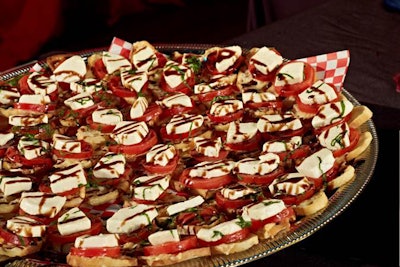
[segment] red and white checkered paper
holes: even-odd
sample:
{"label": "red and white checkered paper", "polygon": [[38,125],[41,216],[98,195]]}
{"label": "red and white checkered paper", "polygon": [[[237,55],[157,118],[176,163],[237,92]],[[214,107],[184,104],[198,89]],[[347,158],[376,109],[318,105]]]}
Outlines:
{"label": "red and white checkered paper", "polygon": [[44,70],[44,69],[39,63],[35,63],[31,68],[29,71],[31,73],[36,72],[40,72]]}
{"label": "red and white checkered paper", "polygon": [[129,58],[129,55],[132,48],[132,43],[130,43],[126,41],[116,37],[114,37],[108,50],[111,53],[121,55],[126,58]]}
{"label": "red and white checkered paper", "polygon": [[331,83],[335,85],[339,89],[343,87],[344,80],[349,66],[350,60],[349,50],[341,50],[343,51],[334,52],[305,58],[297,59],[300,61],[306,62],[313,66],[316,71],[316,79],[321,80],[327,83]]}

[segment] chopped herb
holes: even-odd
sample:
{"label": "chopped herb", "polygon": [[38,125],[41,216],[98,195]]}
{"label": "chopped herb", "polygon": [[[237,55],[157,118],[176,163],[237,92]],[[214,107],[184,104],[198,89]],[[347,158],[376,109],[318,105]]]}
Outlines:
{"label": "chopped herb", "polygon": [[330,144],[332,147],[336,145],[337,143],[341,148],[345,147],[345,145],[343,139],[347,131],[343,131],[345,132],[340,133],[334,138],[331,140],[331,144]]}
{"label": "chopped herb", "polygon": [[335,120],[339,120],[343,118],[343,115],[345,111],[345,104],[343,100],[341,102],[340,100],[341,111],[340,109],[340,114],[337,116],[331,119],[330,123],[332,124]]}
{"label": "chopped herb", "polygon": [[214,229],[212,238],[214,238],[218,236],[219,236],[223,237],[224,235],[222,232],[215,230]]}
{"label": "chopped herb", "polygon": [[200,72],[201,66],[201,62],[199,58],[195,56],[191,56],[186,58],[186,62],[185,63],[189,65],[192,70],[193,70],[195,74],[198,74]]}
{"label": "chopped herb", "polygon": [[272,201],[262,202],[264,206],[268,206],[281,202],[278,200],[270,200]]}
{"label": "chopped herb", "polygon": [[242,216],[240,216],[238,217],[239,221],[235,223],[238,225],[243,229],[244,228],[249,228],[251,225],[251,221],[248,221],[244,220]]}

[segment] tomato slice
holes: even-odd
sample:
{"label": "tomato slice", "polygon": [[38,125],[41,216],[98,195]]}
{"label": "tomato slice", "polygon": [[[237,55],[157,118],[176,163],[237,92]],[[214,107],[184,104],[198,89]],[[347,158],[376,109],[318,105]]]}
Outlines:
{"label": "tomato slice", "polygon": [[202,128],[202,127],[197,128],[185,133],[173,134],[167,134],[165,125],[164,126],[160,128],[160,134],[163,141],[180,141],[184,139],[196,136],[201,132]]}
{"label": "tomato slice", "polygon": [[143,121],[148,122],[153,121],[153,122],[157,121],[160,116],[163,112],[163,110],[158,104],[152,103],[147,108],[145,112],[142,116],[135,118],[132,120],[139,121]]}
{"label": "tomato slice", "polygon": [[2,243],[12,244],[18,246],[26,246],[30,244],[36,238],[26,237],[20,236],[11,232],[6,229],[5,223],[1,223],[0,234],[0,239],[1,237],[4,241]]}
{"label": "tomato slice", "polygon": [[111,78],[107,84],[109,89],[117,96],[124,98],[137,98],[137,93],[135,90],[131,90],[123,86],[121,81],[119,77],[115,76]]}
{"label": "tomato slice", "polygon": [[315,193],[317,189],[316,188],[316,184],[310,179],[309,178],[310,184],[310,185],[306,190],[306,191],[301,194],[295,195],[279,194],[273,197],[281,199],[285,204],[290,206],[293,205],[297,205],[306,200],[312,197]]}
{"label": "tomato slice", "polygon": [[156,144],[158,143],[158,138],[154,130],[150,129],[150,130],[147,136],[140,143],[132,145],[118,145],[120,144],[114,145],[110,145],[109,148],[110,151],[116,153],[120,153],[128,155],[138,155],[148,151],[150,149]]}
{"label": "tomato slice", "polygon": [[228,75],[236,71],[243,61],[245,57],[241,56],[239,57],[232,66],[225,71],[221,72],[217,70],[216,65],[216,63],[222,61],[222,60],[227,58],[225,54],[232,54],[232,52],[227,49],[223,48],[221,48],[209,54],[205,62],[205,69],[209,74],[214,75],[221,74]]}
{"label": "tomato slice", "polygon": [[237,143],[225,143],[225,146],[231,150],[239,152],[242,151],[246,152],[253,151],[254,151],[261,148],[262,146],[261,144],[262,138],[259,132],[257,132],[255,136],[252,138],[243,142]]}
{"label": "tomato slice", "polygon": [[308,145],[303,144],[297,148],[291,151],[279,152],[277,154],[280,158],[281,161],[284,161],[290,159],[294,160],[297,159],[303,158],[309,156],[311,153],[311,147]]}
{"label": "tomato slice", "polygon": [[269,140],[270,141],[272,140],[287,139],[294,136],[303,136],[306,132],[308,130],[307,127],[304,126],[300,128],[295,130],[289,130],[274,132],[263,132],[262,135],[263,136],[265,140]]}
{"label": "tomato slice", "polygon": [[277,166],[279,167],[270,173],[263,175],[257,175],[238,173],[237,175],[239,182],[239,183],[246,184],[248,184],[269,185],[276,178],[281,175],[285,173],[285,170],[283,166]]}
{"label": "tomato slice", "polygon": [[238,120],[242,118],[244,113],[244,110],[239,110],[233,113],[223,116],[216,116],[209,113],[207,113],[207,115],[212,122],[217,123],[226,123]]}
{"label": "tomato slice", "polygon": [[34,91],[30,89],[27,80],[28,82],[29,74],[28,74],[21,77],[18,82],[18,86],[21,94],[34,94]]}
{"label": "tomato slice", "polygon": [[99,132],[106,133],[111,133],[115,127],[117,125],[112,125],[104,124],[96,122],[94,122],[92,116],[88,116],[87,118],[86,116],[86,122],[89,126],[91,129],[101,131]]}
{"label": "tomato slice", "polygon": [[295,217],[295,213],[292,207],[288,207],[275,215],[270,217],[263,220],[252,220],[251,222],[251,226],[250,228],[252,232],[255,232],[261,228],[265,225],[269,223],[278,223],[285,219],[285,218],[289,218],[291,221],[293,217],[294,219]]}
{"label": "tomato slice", "polygon": [[94,64],[91,69],[93,73],[96,77],[97,78],[101,80],[102,79],[107,75],[107,71],[103,61],[101,57],[94,62]]}
{"label": "tomato slice", "polygon": [[196,162],[213,161],[223,160],[224,159],[228,157],[229,151],[225,150],[220,150],[219,153],[218,157],[214,157],[206,156],[197,152],[193,150],[192,149],[191,154],[192,158],[195,159]]}
{"label": "tomato slice", "polygon": [[351,128],[350,129],[350,134],[349,139],[350,137],[350,142],[349,146],[333,151],[334,158],[335,157],[339,157],[353,150],[357,145],[360,139],[360,133],[357,129]]}
{"label": "tomato slice", "polygon": [[234,92],[238,91],[238,88],[234,85],[226,85],[224,86],[219,88],[215,88],[211,91],[198,94],[197,95],[198,98],[200,102],[207,102],[211,101],[215,98],[221,96],[231,96]]}
{"label": "tomato slice", "polygon": [[[304,62],[304,77],[303,81],[295,84],[286,84],[282,86],[276,85],[275,86],[275,90],[278,94],[278,95],[286,97],[298,95],[297,94],[309,87],[311,87],[315,77],[315,71],[313,67],[309,64]],[[283,67],[288,64],[290,64],[294,61],[290,61],[290,62],[280,65],[282,66],[277,70],[277,75],[275,75],[275,81],[279,79],[280,79],[279,70]]]}
{"label": "tomato slice", "polygon": [[96,235],[100,234],[103,228],[101,220],[98,218],[94,218],[91,223],[91,227],[90,229],[74,233],[67,235],[61,235],[58,231],[56,227],[57,226],[50,226],[47,232],[47,240],[52,243],[55,244],[63,244],[70,243],[74,242],[77,237],[84,235]]}
{"label": "tomato slice", "polygon": [[200,246],[208,247],[209,246],[216,246],[221,244],[225,244],[237,242],[241,241],[248,237],[251,232],[250,233],[250,228],[244,228],[234,233],[222,236],[222,237],[220,240],[216,241],[208,242],[201,239],[198,239],[198,242]]}
{"label": "tomato slice", "polygon": [[81,152],[77,153],[62,151],[54,149],[52,150],[55,155],[59,158],[72,159],[86,159],[91,158],[91,157],[93,154],[93,149],[91,145],[85,141],[83,140],[79,140],[81,143]]}
{"label": "tomato slice", "polygon": [[192,73],[188,78],[175,87],[170,87],[166,81],[164,75],[161,75],[160,84],[161,88],[165,91],[169,93],[174,93],[179,92],[183,93],[187,95],[191,95],[193,93],[193,89],[192,89],[195,84],[195,76],[191,70],[190,70]]}
{"label": "tomato slice", "polygon": [[253,201],[251,198],[247,198],[245,197],[232,200],[224,197],[220,191],[218,191],[215,196],[215,198],[217,205],[223,209],[227,210],[230,209],[237,210],[241,208],[246,205],[253,203]]}
{"label": "tomato slice", "polygon": [[135,231],[128,234],[119,234],[119,238],[120,242],[124,244],[129,242],[134,243],[139,243],[147,239],[149,235],[153,232],[151,229],[154,226],[153,224],[152,227],[148,227],[146,226],[139,229]]}
{"label": "tomato slice", "polygon": [[143,252],[145,256],[157,255],[164,254],[175,254],[180,252],[189,250],[198,247],[198,240],[196,236],[190,236],[185,238],[180,241],[174,242],[167,242],[162,244],[149,246],[145,246],[143,249]]}
{"label": "tomato slice", "polygon": [[194,177],[190,177],[189,175],[190,169],[185,169],[180,176],[179,180],[182,183],[186,186],[190,188],[201,189],[216,189],[231,183],[234,179],[232,175],[228,174],[211,178]]}
{"label": "tomato slice", "polygon": [[96,248],[98,247],[88,248],[81,248],[71,247],[70,252],[71,255],[79,256],[84,257],[99,257],[104,256],[108,257],[117,258],[121,256],[121,249],[118,245],[118,247],[102,247]]}
{"label": "tomato slice", "polygon": [[145,170],[151,173],[158,174],[167,174],[171,173],[175,170],[180,158],[179,159],[179,155],[175,155],[168,163],[167,165],[163,166],[156,164],[148,163],[144,163],[143,166]]}
{"label": "tomato slice", "polygon": [[17,109],[25,110],[34,112],[43,113],[54,111],[56,108],[56,104],[52,103],[46,104],[39,104],[21,103],[14,103],[14,108]]}
{"label": "tomato slice", "polygon": [[53,166],[53,162],[51,158],[44,156],[42,156],[28,160],[22,155],[20,153],[16,147],[10,146],[12,147],[8,147],[5,153],[7,158],[14,162],[19,163],[20,163],[25,166],[29,166],[31,167],[35,166],[42,165],[49,169]]}

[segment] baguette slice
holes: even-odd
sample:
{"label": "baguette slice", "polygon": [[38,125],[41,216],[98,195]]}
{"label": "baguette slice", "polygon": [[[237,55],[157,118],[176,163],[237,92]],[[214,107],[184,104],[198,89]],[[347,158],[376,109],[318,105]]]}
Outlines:
{"label": "baguette slice", "polygon": [[137,258],[124,256],[118,258],[114,258],[105,256],[95,257],[87,257],[79,256],[68,254],[66,258],[69,265],[73,267],[109,267],[123,267],[138,266],[138,262]]}
{"label": "baguette slice", "polygon": [[368,107],[362,105],[360,106],[354,106],[354,107],[351,113],[351,117],[348,123],[350,127],[354,128],[358,128],[359,127],[372,117],[373,113],[372,112]]}
{"label": "baguette slice", "polygon": [[143,256],[139,258],[144,261],[148,266],[162,266],[174,264],[188,260],[197,258],[201,257],[210,256],[211,252],[209,247],[203,247],[199,248],[193,249],[187,251],[181,252],[177,254],[162,254],[150,256]]}
{"label": "baguette slice", "polygon": [[353,166],[349,165],[348,165],[340,175],[334,179],[328,182],[328,186],[327,187],[328,190],[333,190],[340,187],[345,184],[352,180],[355,176],[355,170]]}
{"label": "baguette slice", "polygon": [[227,255],[238,252],[244,251],[249,249],[253,246],[259,243],[259,239],[257,235],[253,234],[250,234],[250,236],[244,240],[243,240],[239,242],[223,244],[218,245],[214,246],[211,247],[211,253],[212,255],[223,254]]}
{"label": "baguette slice", "polygon": [[318,191],[315,195],[296,206],[294,206],[294,210],[297,216],[307,216],[315,213],[321,210],[327,206],[329,202],[328,198],[323,190]]}
{"label": "baguette slice", "polygon": [[372,135],[370,132],[366,131],[366,132],[361,133],[359,142],[355,148],[347,154],[345,156],[346,161],[350,161],[359,158],[359,157],[369,146],[372,141]]}
{"label": "baguette slice", "polygon": [[282,232],[284,232],[290,230],[291,224],[290,225],[290,220],[291,219],[287,218],[278,223],[270,223],[266,224],[259,230],[258,230],[256,234],[257,234],[260,240],[263,240],[272,238],[278,234]]}

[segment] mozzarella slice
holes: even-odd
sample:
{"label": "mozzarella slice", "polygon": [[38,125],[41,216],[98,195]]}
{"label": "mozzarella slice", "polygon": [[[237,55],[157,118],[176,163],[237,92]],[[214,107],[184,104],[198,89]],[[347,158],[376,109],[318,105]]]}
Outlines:
{"label": "mozzarella slice", "polygon": [[287,63],[280,68],[276,75],[277,78],[275,80],[275,86],[281,86],[290,85],[303,82],[304,80],[304,75],[305,63],[303,62],[297,61],[293,61],[288,63]]}
{"label": "mozzarella slice", "polygon": [[226,71],[233,66],[242,54],[242,48],[239,46],[230,46],[223,48],[219,49],[219,55],[218,60],[220,60],[215,63],[215,66],[218,72],[221,73],[225,71]]}
{"label": "mozzarella slice", "polygon": [[196,137],[192,140],[194,140],[195,147],[197,152],[206,156],[211,157],[218,157],[219,153],[222,148],[222,141],[221,137],[216,138],[214,139],[210,139],[202,137]]}
{"label": "mozzarella slice", "polygon": [[0,133],[0,146],[4,146],[5,145],[14,138],[14,133]]}
{"label": "mozzarella slice", "polygon": [[308,177],[317,178],[321,176],[334,166],[335,160],[332,151],[326,148],[323,148],[304,159],[299,165],[295,167],[298,172]]}
{"label": "mozzarella slice", "polygon": [[292,151],[296,149],[300,146],[302,145],[302,137],[300,136],[294,136],[289,139],[290,140],[269,141],[265,142],[263,145],[262,152],[265,153],[277,153],[281,152]]}
{"label": "mozzarella slice", "polygon": [[153,201],[157,200],[164,192],[168,188],[170,183],[171,177],[170,175],[164,176],[152,175],[147,176],[142,176],[134,179],[133,184],[135,185],[133,189],[134,197],[138,199]]}
{"label": "mozzarella slice", "polygon": [[81,153],[82,151],[81,142],[71,137],[59,134],[54,134],[52,138],[54,140],[53,141],[52,145],[54,149],[71,153]]}
{"label": "mozzarella slice", "polygon": [[3,192],[4,196],[8,196],[27,191],[31,190],[32,186],[32,182],[31,178],[27,177],[22,177],[18,176],[12,177],[4,176],[0,176],[0,190]]}
{"label": "mozzarella slice", "polygon": [[137,92],[137,93],[141,92],[148,81],[148,76],[146,72],[139,72],[133,71],[130,69],[125,69],[125,68],[120,70],[120,73],[121,81],[124,87],[128,88]]}
{"label": "mozzarella slice", "polygon": [[342,124],[330,127],[327,129],[323,131],[318,135],[318,139],[320,143],[322,146],[334,151],[340,149],[342,149],[349,146],[350,144],[350,129],[347,123],[342,123]]}
{"label": "mozzarella slice", "polygon": [[45,155],[49,151],[50,145],[48,142],[34,138],[22,137],[19,141],[17,147],[19,151],[25,158],[29,160]]}
{"label": "mozzarella slice", "polygon": [[146,161],[147,163],[151,163],[156,165],[165,166],[174,158],[176,154],[176,150],[174,146],[172,145],[162,144],[158,144],[154,146],[146,153]]}
{"label": "mozzarella slice", "polygon": [[81,81],[71,82],[70,84],[70,90],[78,94],[83,93],[93,94],[94,93],[103,90],[103,87],[101,81],[94,78],[87,78]]}
{"label": "mozzarella slice", "polygon": [[66,212],[57,219],[57,228],[61,235],[68,235],[79,232],[83,231],[88,230],[91,228],[91,222],[84,212],[81,211],[78,207],[74,207]]}
{"label": "mozzarella slice", "polygon": [[113,234],[101,234],[97,235],[86,235],[80,236],[76,238],[74,243],[74,247],[79,248],[98,248],[111,247],[115,247],[119,246],[118,237],[117,235]]}
{"label": "mozzarella slice", "polygon": [[177,106],[192,107],[193,105],[191,98],[185,94],[181,93],[177,93],[162,99],[164,100],[160,101],[156,102],[166,107],[167,108],[172,108],[173,106]]}
{"label": "mozzarella slice", "polygon": [[239,231],[243,228],[240,226],[242,222],[238,219],[232,219],[234,220],[227,221],[219,224],[210,228],[201,228],[196,234],[197,238],[207,242],[214,242],[220,240],[222,237]]}
{"label": "mozzarella slice", "polygon": [[87,184],[86,175],[84,170],[81,164],[77,163],[66,168],[52,173],[49,177],[50,183],[50,187],[53,193],[62,193]]}
{"label": "mozzarella slice", "polygon": [[147,124],[145,122],[125,121],[120,121],[116,126],[110,136],[113,139],[119,144],[126,145],[132,145],[140,143],[144,138],[148,135],[149,131]]}
{"label": "mozzarella slice", "polygon": [[134,206],[122,208],[115,213],[107,220],[106,225],[107,231],[111,233],[130,233],[144,226],[151,224],[153,220],[158,214],[157,209],[153,206],[143,204],[139,204]]}
{"label": "mozzarella slice", "polygon": [[54,218],[62,209],[66,201],[66,196],[60,196],[53,194],[48,194],[40,192],[22,192],[20,200],[20,209],[26,213],[30,215],[42,215],[50,218]]}
{"label": "mozzarella slice", "polygon": [[191,69],[186,66],[173,61],[168,61],[164,67],[163,72],[162,74],[165,81],[168,85],[169,87],[174,88],[178,86],[183,83],[193,75]]}
{"label": "mozzarella slice", "polygon": [[9,116],[9,124],[15,126],[20,126],[24,127],[29,126],[36,126],[40,124],[45,124],[49,122],[48,116],[45,114],[32,114],[28,115],[13,115]]}
{"label": "mozzarella slice", "polygon": [[301,129],[302,127],[302,123],[300,119],[295,117],[292,113],[284,113],[286,114],[281,114],[263,115],[257,122],[257,129],[261,132],[265,133],[266,132],[276,132],[290,130],[294,130]]}
{"label": "mozzarella slice", "polygon": [[285,209],[286,209],[286,207],[283,201],[279,199],[267,199],[255,204],[251,204],[243,208],[242,215],[245,220],[264,220],[273,216],[279,213]]}
{"label": "mozzarella slice", "polygon": [[131,59],[132,63],[139,72],[145,71],[149,71],[157,67],[158,65],[158,61],[155,50],[151,48],[153,47],[148,46],[144,46],[133,54]]}
{"label": "mozzarella slice", "polygon": [[37,72],[32,72],[28,77],[27,82],[29,87],[35,94],[40,95],[48,95],[56,91],[58,88],[57,82],[53,79],[52,78]]}
{"label": "mozzarella slice", "polygon": [[235,143],[239,143],[243,142],[252,138],[256,135],[258,130],[257,127],[257,123],[249,122],[230,122],[229,125],[228,132],[227,130],[226,142],[230,144]]}
{"label": "mozzarella slice", "polygon": [[282,194],[295,196],[298,195],[305,193],[310,187],[311,186],[309,181],[303,174],[297,173],[288,173],[277,178],[268,186],[269,190],[273,196],[281,195]]}
{"label": "mozzarella slice", "polygon": [[338,101],[325,104],[320,107],[317,114],[313,117],[311,122],[313,127],[317,129],[331,124],[341,120],[349,114],[350,114],[354,107],[354,106],[351,102],[346,99],[342,99],[341,101]]}
{"label": "mozzarella slice", "polygon": [[245,196],[250,195],[255,193],[257,192],[253,189],[247,186],[240,184],[236,184],[236,185],[228,187],[225,187],[221,189],[221,194],[226,198],[232,200],[234,200],[245,197]]}
{"label": "mozzarella slice", "polygon": [[84,108],[88,108],[94,105],[93,97],[88,93],[86,92],[82,93],[81,93],[69,98],[64,101],[64,104],[71,108],[73,110],[79,110]]}
{"label": "mozzarella slice", "polygon": [[311,87],[306,89],[299,94],[298,96],[301,102],[308,105],[319,104],[324,104],[332,101],[338,97],[338,95],[336,91],[331,85],[327,84],[320,80],[317,80]]}
{"label": "mozzarella slice", "polygon": [[265,102],[274,101],[277,99],[275,94],[274,94],[270,92],[260,92],[248,91],[244,91],[246,92],[242,92],[242,99],[243,103],[261,103]]}
{"label": "mozzarella slice", "polygon": [[237,173],[256,175],[265,175],[272,172],[273,171],[279,166],[280,160],[279,156],[275,154],[271,153],[270,153],[263,155],[262,159],[247,158],[240,160],[237,162],[235,164],[234,172]]}
{"label": "mozzarella slice", "polygon": [[0,103],[3,104],[9,104],[15,102],[20,96],[19,90],[17,88],[9,86],[5,86],[1,88],[0,93]]}
{"label": "mozzarella slice", "polygon": [[226,101],[222,101],[214,102],[212,105],[210,109],[210,114],[214,115],[215,116],[225,116],[231,114],[240,110],[243,110],[243,102],[239,100],[224,100]]}
{"label": "mozzarella slice", "polygon": [[190,169],[189,174],[190,177],[194,177],[211,178],[220,176],[230,174],[234,167],[234,163],[233,161],[223,160],[219,160],[221,161],[207,162],[208,161],[198,163]]}
{"label": "mozzarella slice", "polygon": [[98,109],[92,113],[92,118],[94,122],[109,125],[115,125],[120,122],[123,121],[123,116],[121,112],[117,109]]}
{"label": "mozzarella slice", "polygon": [[202,115],[186,114],[180,114],[178,115],[174,115],[171,119],[167,124],[166,126],[166,130],[167,134],[181,134],[186,133],[201,127],[202,126],[204,122],[204,118]]}
{"label": "mozzarella slice", "polygon": [[80,56],[78,54],[67,59],[58,65],[54,71],[53,70],[54,79],[58,81],[59,82],[66,82],[68,83],[77,81],[82,80],[85,75],[87,71],[85,60]]}
{"label": "mozzarella slice", "polygon": [[271,49],[267,47],[264,46],[257,50],[257,51],[250,59],[250,63],[253,64],[258,71],[263,74],[267,74],[274,70],[275,69],[283,63],[283,57]]}
{"label": "mozzarella slice", "polygon": [[16,234],[23,237],[42,237],[44,234],[46,230],[46,225],[45,225],[34,219],[26,216],[17,216],[7,220],[7,221],[6,225],[7,229]]}
{"label": "mozzarella slice", "polygon": [[93,175],[98,178],[102,178],[113,179],[119,178],[125,171],[126,158],[122,154],[118,154],[111,152],[109,152],[103,156],[96,164],[93,169]]}
{"label": "mozzarella slice", "polygon": [[106,68],[108,74],[111,74],[120,69],[128,70],[132,68],[132,66],[128,59],[120,55],[104,51],[102,55],[102,60]]}
{"label": "mozzarella slice", "polygon": [[170,205],[167,208],[167,213],[171,216],[188,209],[194,208],[201,205],[203,202],[204,204],[204,198],[199,195],[178,203],[177,203]]}
{"label": "mozzarella slice", "polygon": [[169,242],[179,242],[180,240],[179,234],[177,230],[178,229],[172,229],[170,230],[158,231],[148,236],[148,239],[151,245],[160,245]]}
{"label": "mozzarella slice", "polygon": [[138,97],[132,104],[130,111],[130,117],[131,119],[135,119],[140,117],[144,115],[149,105],[148,101],[147,101],[146,97]]}

